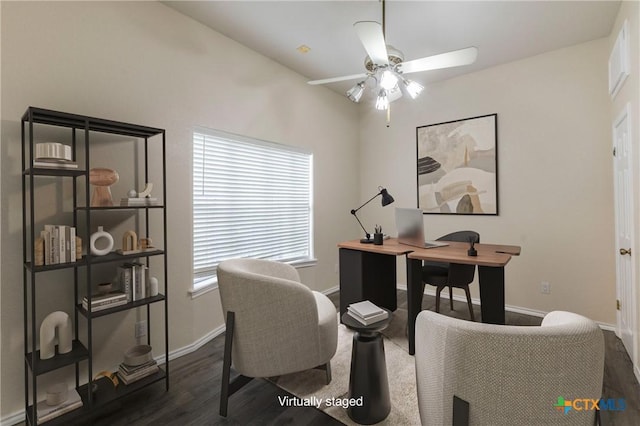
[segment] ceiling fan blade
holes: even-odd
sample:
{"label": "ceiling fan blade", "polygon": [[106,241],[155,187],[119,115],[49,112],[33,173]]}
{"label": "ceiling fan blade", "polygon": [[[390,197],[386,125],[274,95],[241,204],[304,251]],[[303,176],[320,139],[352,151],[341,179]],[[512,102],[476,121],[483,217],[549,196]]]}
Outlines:
{"label": "ceiling fan blade", "polygon": [[459,66],[473,64],[477,58],[478,50],[475,46],[467,48],[436,55],[431,56],[404,62],[398,65],[398,69],[404,74]]}
{"label": "ceiling fan blade", "polygon": [[345,76],[316,80],[308,81],[307,83],[311,85],[317,85],[338,82],[368,77],[366,73],[361,73],[359,74],[349,75]]}
{"label": "ceiling fan blade", "polygon": [[388,55],[385,41],[381,25],[377,22],[371,21],[359,21],[354,24],[354,27],[358,36],[366,51],[373,63],[377,65],[388,65]]}

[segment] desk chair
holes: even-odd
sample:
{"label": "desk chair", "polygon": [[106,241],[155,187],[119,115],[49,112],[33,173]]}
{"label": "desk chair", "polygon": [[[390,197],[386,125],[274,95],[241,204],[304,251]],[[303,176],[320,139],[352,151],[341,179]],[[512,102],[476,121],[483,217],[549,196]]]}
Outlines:
{"label": "desk chair", "polygon": [[[449,287],[450,303],[451,310],[454,310],[453,306],[452,289],[454,287],[464,289],[466,296],[471,320],[475,321],[473,309],[468,285],[474,280],[476,266],[451,263],[426,261],[423,263],[422,278],[422,294],[424,294],[424,286],[427,284],[437,287],[436,294],[436,312],[439,313],[440,303],[440,293],[445,287]],[[474,238],[476,243],[480,243],[480,238],[479,233],[472,231],[458,231],[439,237],[438,241],[470,242],[470,238]]]}
{"label": "desk chair", "polygon": [[[222,305],[226,318],[225,346],[220,403],[220,415],[226,417],[229,397],[253,378],[267,378],[316,368],[325,369],[327,384],[331,381],[330,361],[336,351],[338,327],[335,305],[325,295],[311,290],[301,283],[297,270],[291,266],[280,262],[256,259],[234,259],[221,262],[216,269]],[[239,374],[234,380],[230,380],[231,364]]]}

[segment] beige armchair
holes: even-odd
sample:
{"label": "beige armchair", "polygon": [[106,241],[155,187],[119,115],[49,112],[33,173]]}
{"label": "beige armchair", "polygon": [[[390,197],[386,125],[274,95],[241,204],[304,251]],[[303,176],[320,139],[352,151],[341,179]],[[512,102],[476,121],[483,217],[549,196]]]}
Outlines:
{"label": "beige armchair", "polygon": [[[317,368],[326,370],[327,384],[331,379],[330,361],[337,350],[337,315],[335,306],[325,295],[311,290],[301,283],[297,270],[291,266],[280,262],[254,259],[234,259],[221,262],[217,268],[217,275],[222,305],[226,320],[225,351],[220,406],[220,415],[227,416],[228,397],[254,377],[272,377]],[[231,364],[241,376],[229,382]]]}
{"label": "beige armchair", "polygon": [[489,425],[493,426],[534,425],[594,425],[598,411],[591,409],[582,409],[590,404],[578,404],[565,414],[562,408],[556,407],[559,397],[569,401],[580,399],[597,400],[601,398],[604,361],[604,341],[602,332],[593,321],[573,313],[557,311],[547,314],[540,327],[511,326],[484,324],[455,319],[429,311],[422,311],[416,319],[416,345],[415,360],[419,411],[422,425]]}

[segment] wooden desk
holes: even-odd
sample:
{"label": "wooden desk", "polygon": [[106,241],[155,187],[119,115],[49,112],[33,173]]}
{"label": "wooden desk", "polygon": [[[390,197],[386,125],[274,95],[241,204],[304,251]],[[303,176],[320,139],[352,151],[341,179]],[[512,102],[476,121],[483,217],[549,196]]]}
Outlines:
{"label": "wooden desk", "polygon": [[396,239],[386,239],[382,245],[362,244],[359,240],[347,241],[339,244],[340,312],[341,317],[346,312],[349,304],[365,300],[369,300],[377,305],[393,311],[397,310],[396,279],[396,256],[407,254],[413,250],[410,246],[399,244]]}
{"label": "wooden desk", "polygon": [[477,256],[468,256],[467,251],[469,247],[469,243],[453,242],[448,242],[449,246],[425,249],[421,248],[416,248],[407,255],[407,289],[409,354],[415,354],[415,319],[421,310],[422,298],[422,264],[424,260],[464,264],[473,264],[478,266],[482,321],[486,323],[505,324],[504,267],[511,258],[520,254],[521,248],[517,246],[486,244],[476,244]]}
{"label": "wooden desk", "polygon": [[488,244],[475,244],[478,256],[472,257],[467,255],[468,243],[448,242],[448,246],[426,249],[401,244],[394,238],[384,240],[384,245],[362,244],[359,240],[347,241],[339,244],[340,280],[340,312],[341,316],[346,312],[349,304],[368,299],[377,305],[393,311],[397,310],[396,279],[396,256],[406,255],[407,281],[408,327],[409,353],[415,354],[415,320],[422,307],[422,264],[424,260],[478,265],[482,320],[486,323],[505,324],[504,275],[504,268],[513,256],[519,255],[521,250],[520,246]]}

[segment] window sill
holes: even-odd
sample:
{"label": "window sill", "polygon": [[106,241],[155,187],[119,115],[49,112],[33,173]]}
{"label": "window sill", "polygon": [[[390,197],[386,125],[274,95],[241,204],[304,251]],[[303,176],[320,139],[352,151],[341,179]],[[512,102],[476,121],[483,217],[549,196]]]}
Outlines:
{"label": "window sill", "polygon": [[[192,299],[194,299],[214,290],[218,289],[217,276],[213,276],[211,277],[197,280],[191,290],[188,291]],[[318,262],[316,258],[309,258],[311,259],[297,260],[299,261],[287,262],[296,268],[306,268],[316,266]]]}
{"label": "window sill", "polygon": [[207,293],[217,289],[218,287],[217,281],[217,277],[213,276],[215,277],[210,277],[206,279],[200,279],[196,282],[190,291],[189,289],[189,293],[192,299],[194,299]]}

